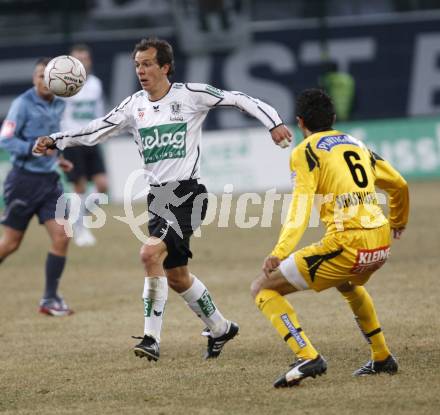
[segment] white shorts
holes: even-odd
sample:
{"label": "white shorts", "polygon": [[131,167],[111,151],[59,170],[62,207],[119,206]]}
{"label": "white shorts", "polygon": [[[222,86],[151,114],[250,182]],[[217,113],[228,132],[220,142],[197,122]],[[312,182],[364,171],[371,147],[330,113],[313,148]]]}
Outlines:
{"label": "white shorts", "polygon": [[310,289],[306,281],[301,274],[297,267],[294,254],[292,254],[280,263],[279,268],[280,271],[283,275],[289,282],[291,284],[299,291],[306,290]]}

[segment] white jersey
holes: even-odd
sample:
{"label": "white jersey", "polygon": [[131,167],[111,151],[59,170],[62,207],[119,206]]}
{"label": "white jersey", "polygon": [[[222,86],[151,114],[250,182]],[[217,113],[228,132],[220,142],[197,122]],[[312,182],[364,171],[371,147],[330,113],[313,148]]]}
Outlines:
{"label": "white jersey", "polygon": [[64,112],[61,127],[62,131],[74,129],[80,127],[84,127],[91,121],[97,118],[104,116],[104,105],[102,83],[97,77],[92,74],[89,74],[85,83],[81,90],[75,95],[64,100],[66,104],[66,108]]}
{"label": "white jersey", "polygon": [[283,123],[274,108],[259,100],[237,91],[223,91],[206,84],[192,83],[173,83],[165,96],[156,101],[150,101],[147,93],[142,90],[126,98],[123,102],[104,117],[94,120],[82,129],[75,129],[50,135],[59,149],[80,145],[94,145],[119,132],[124,128],[128,128],[136,143],[150,182],[162,183],[200,178],[201,126],[210,109],[220,107],[235,107],[257,118],[269,131]]}

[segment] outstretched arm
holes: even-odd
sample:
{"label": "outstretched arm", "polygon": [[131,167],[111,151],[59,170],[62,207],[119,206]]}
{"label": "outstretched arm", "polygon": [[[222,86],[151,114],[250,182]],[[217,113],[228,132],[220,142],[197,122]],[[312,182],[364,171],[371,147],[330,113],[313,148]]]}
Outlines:
{"label": "outstretched arm", "polygon": [[258,99],[238,91],[228,91],[218,89],[206,84],[201,84],[191,83],[186,85],[186,88],[193,93],[194,101],[199,108],[206,109],[226,107],[234,107],[258,119],[271,133],[272,138],[274,142],[282,147],[287,147],[292,140],[292,134],[284,124],[277,112],[272,106]]}
{"label": "outstretched arm", "polygon": [[132,97],[130,96],[108,114],[103,117],[93,120],[83,128],[76,130],[70,130],[65,132],[61,132],[38,138],[32,150],[33,154],[37,155],[46,154],[48,149],[52,149],[57,148],[61,150],[67,147],[71,147],[81,145],[92,146],[104,141],[108,138],[121,130],[128,124],[130,119],[129,104]]}

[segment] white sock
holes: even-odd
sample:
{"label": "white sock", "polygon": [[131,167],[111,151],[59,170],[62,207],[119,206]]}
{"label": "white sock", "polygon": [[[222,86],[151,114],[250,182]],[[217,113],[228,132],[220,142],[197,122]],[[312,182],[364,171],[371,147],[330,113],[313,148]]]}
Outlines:
{"label": "white sock", "polygon": [[166,277],[145,277],[143,296],[144,308],[144,334],[155,338],[155,339],[159,344],[164,310],[168,295],[168,285]]}
{"label": "white sock", "polygon": [[195,276],[191,274],[193,278],[192,286],[187,290],[180,294],[187,304],[196,315],[203,320],[203,321],[209,328],[213,337],[218,337],[224,334],[227,330],[228,326],[228,322],[219,311],[212,300],[209,292],[204,284]]}

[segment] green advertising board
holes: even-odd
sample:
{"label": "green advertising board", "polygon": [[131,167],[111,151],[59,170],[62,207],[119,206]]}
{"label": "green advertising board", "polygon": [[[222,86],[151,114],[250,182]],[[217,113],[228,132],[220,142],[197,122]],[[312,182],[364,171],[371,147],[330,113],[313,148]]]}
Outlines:
{"label": "green advertising board", "polygon": [[[437,118],[392,119],[369,121],[336,123],[335,128],[352,135],[362,140],[375,152],[392,163],[402,174],[407,180],[422,179],[440,179],[440,116]],[[7,173],[10,168],[9,155],[0,149],[0,208],[4,205],[1,197],[3,193],[3,184]],[[246,160],[252,156],[246,152],[246,141],[240,142],[239,137],[234,145],[239,147],[240,163],[247,161],[258,168],[258,159]],[[231,156],[229,147],[225,147],[225,150],[221,153],[221,147],[215,146],[217,155],[223,154],[226,159]],[[295,135],[297,142],[301,136],[297,129]],[[207,147],[205,156],[209,156],[209,145]],[[246,134],[242,134],[242,139],[247,141]],[[117,165],[111,167],[117,171]],[[234,154],[238,154],[235,147]],[[259,180],[256,176],[254,180]],[[256,186],[255,182],[252,187]],[[205,173],[209,173],[208,169]]]}
{"label": "green advertising board", "polygon": [[440,114],[438,118],[424,118],[381,120],[362,122],[353,122],[337,123],[336,128],[364,141],[368,147],[387,160],[407,179],[421,179],[440,178]]}

